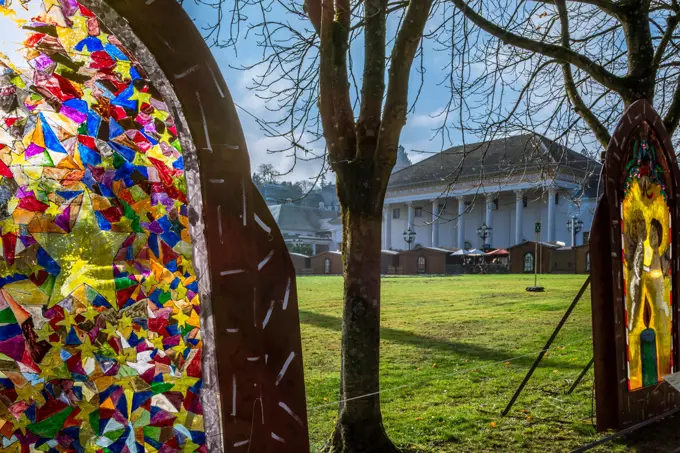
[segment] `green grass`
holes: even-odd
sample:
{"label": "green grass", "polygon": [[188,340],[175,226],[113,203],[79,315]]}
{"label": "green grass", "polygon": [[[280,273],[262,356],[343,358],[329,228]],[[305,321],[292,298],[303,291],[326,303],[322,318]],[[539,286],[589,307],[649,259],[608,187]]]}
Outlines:
{"label": "green grass", "polygon": [[[591,401],[593,394],[593,371],[589,373],[573,394],[566,395],[567,390],[592,356],[590,295],[587,291],[508,417],[499,416],[585,279],[582,275],[543,276],[539,282],[546,287],[546,293],[527,293],[525,287],[533,284],[533,277],[521,275],[447,277],[395,277],[382,280],[381,341],[381,400],[384,423],[389,435],[398,446],[411,452],[539,451],[544,452],[568,451],[603,437],[596,433],[591,422]],[[342,281],[341,277],[301,277],[298,282],[312,451],[318,451],[331,433],[336,419],[339,381]],[[603,452],[616,451],[665,452],[680,447],[680,424],[676,418],[594,450]]]}

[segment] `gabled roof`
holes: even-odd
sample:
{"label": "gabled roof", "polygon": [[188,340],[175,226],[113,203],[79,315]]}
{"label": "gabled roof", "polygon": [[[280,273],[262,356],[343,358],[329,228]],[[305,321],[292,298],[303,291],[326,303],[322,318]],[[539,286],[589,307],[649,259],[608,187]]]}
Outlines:
{"label": "gabled roof", "polygon": [[269,208],[277,224],[281,230],[288,230],[301,231],[318,232],[323,230],[323,221],[332,219],[338,216],[337,212],[322,209],[299,206],[288,204],[270,205]]}
{"label": "gabled roof", "polygon": [[342,252],[340,251],[325,251],[320,253],[319,253],[316,255],[312,256],[312,258],[327,255],[342,255]]}
{"label": "gabled roof", "polygon": [[[559,244],[547,242],[539,242],[540,245],[546,247],[550,248],[557,249],[561,247],[564,247],[564,244]],[[526,244],[536,244],[536,241],[524,240],[524,241],[518,244],[513,245],[507,248],[508,251],[514,248],[525,245]]]}
{"label": "gabled roof", "polygon": [[410,250],[405,250],[400,252],[401,254],[412,253],[417,252],[423,250],[429,250],[434,251],[440,253],[450,254],[453,252],[457,251],[459,249],[454,248],[450,249],[438,247],[437,247],[418,246],[420,247],[413,248]]}
{"label": "gabled roof", "polygon": [[543,173],[550,180],[556,172],[584,182],[590,180],[593,174],[599,174],[602,165],[598,162],[563,146],[539,134],[528,133],[495,140],[453,147],[394,173],[390,179],[389,188],[397,188],[401,186],[450,183],[458,180],[487,178],[493,175],[511,175],[521,176],[525,173]]}

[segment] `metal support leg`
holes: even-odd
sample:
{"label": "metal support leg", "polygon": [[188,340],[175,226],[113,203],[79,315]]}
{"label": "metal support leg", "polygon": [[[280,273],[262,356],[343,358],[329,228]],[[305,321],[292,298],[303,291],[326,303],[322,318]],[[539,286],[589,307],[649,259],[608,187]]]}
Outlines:
{"label": "metal support leg", "polygon": [[536,369],[551,346],[553,342],[566,322],[575,307],[590,283],[590,276],[588,276],[584,283],[565,313],[553,333],[540,353],[522,382],[505,409],[502,413],[502,416],[506,416],[530,379]]}

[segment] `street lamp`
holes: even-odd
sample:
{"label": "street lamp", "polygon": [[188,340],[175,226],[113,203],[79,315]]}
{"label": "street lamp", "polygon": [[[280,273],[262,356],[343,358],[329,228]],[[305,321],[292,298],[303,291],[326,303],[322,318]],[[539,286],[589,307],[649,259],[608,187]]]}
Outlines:
{"label": "street lamp", "polygon": [[582,229],[583,225],[583,221],[576,216],[572,216],[567,222],[567,228],[571,235],[571,246],[574,247],[576,240],[576,234]]}
{"label": "street lamp", "polygon": [[486,248],[490,248],[490,244],[486,243],[487,238],[491,236],[492,227],[487,226],[485,222],[481,224],[481,226],[477,228],[477,232],[478,236],[482,239],[483,243],[483,248],[488,249]]}
{"label": "street lamp", "polygon": [[404,240],[408,245],[408,250],[410,250],[411,246],[411,244],[415,241],[416,235],[416,234],[410,227],[405,231],[403,233]]}

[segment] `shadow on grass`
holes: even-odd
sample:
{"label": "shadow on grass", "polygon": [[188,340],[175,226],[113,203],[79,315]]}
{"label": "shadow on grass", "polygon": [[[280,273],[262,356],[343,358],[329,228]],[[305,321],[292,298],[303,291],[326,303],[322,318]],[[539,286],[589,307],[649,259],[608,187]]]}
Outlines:
{"label": "shadow on grass", "polygon": [[[440,339],[393,328],[381,327],[381,339],[396,343],[458,355],[467,358],[475,358],[483,361],[494,362],[501,362],[519,355],[517,350],[512,351],[501,349],[495,349],[473,344]],[[342,331],[342,318],[303,310],[300,310],[300,322],[322,328],[338,331]],[[551,358],[544,358],[541,364],[543,366],[567,369],[582,369],[584,365],[580,363],[555,361]],[[512,364],[530,366],[535,359],[537,353],[511,361]]]}
{"label": "shadow on grass", "polygon": [[615,440],[614,443],[627,446],[627,451],[643,453],[672,453],[680,451],[680,414],[675,415],[646,427],[640,429],[620,439]]}

